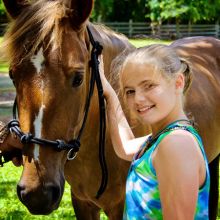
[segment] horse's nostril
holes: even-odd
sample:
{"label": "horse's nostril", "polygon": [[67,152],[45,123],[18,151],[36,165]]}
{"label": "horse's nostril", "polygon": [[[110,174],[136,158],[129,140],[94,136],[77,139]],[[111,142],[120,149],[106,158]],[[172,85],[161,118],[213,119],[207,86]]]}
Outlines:
{"label": "horse's nostril", "polygon": [[25,205],[26,205],[29,210],[32,214],[49,214],[52,210],[57,209],[58,206],[61,199],[62,192],[63,192],[61,188],[60,187],[56,185],[51,183],[52,184],[45,184],[45,185],[38,188],[30,189],[24,185],[22,184],[18,184],[17,187],[17,194],[21,202]]}
{"label": "horse's nostril", "polygon": [[47,192],[50,192],[52,197],[52,201],[56,201],[59,200],[60,196],[60,192],[61,194],[60,189],[60,188],[56,186],[48,186],[47,188]]}

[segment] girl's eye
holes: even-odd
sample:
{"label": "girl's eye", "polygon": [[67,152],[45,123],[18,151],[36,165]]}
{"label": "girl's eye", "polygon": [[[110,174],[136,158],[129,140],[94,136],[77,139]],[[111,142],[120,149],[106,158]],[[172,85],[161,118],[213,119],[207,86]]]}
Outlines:
{"label": "girl's eye", "polygon": [[128,96],[134,94],[136,92],[133,90],[128,90],[124,93]]}
{"label": "girl's eye", "polygon": [[78,87],[82,84],[83,80],[83,75],[80,73],[79,73],[75,74],[75,75],[72,82],[72,86],[74,87]]}
{"label": "girl's eye", "polygon": [[145,86],[145,89],[148,90],[153,88],[157,85],[153,84],[149,84]]}

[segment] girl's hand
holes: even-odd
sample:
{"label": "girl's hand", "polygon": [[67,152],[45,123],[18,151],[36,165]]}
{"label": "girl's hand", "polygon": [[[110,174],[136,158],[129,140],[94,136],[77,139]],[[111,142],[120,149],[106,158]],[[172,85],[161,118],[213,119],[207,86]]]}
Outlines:
{"label": "girl's hand", "polygon": [[13,149],[13,148],[22,149],[23,146],[19,139],[18,140],[17,136],[11,133],[10,132],[7,125],[0,121],[0,151],[9,151]]}
{"label": "girl's hand", "polygon": [[3,156],[6,155],[10,155],[11,159],[15,166],[19,166],[22,165],[22,148],[23,146],[19,139],[14,135],[12,134],[4,123],[0,121],[0,151]]}
{"label": "girl's hand", "polygon": [[100,62],[99,66],[100,76],[102,83],[103,89],[103,93],[105,97],[105,98],[107,101],[109,97],[115,93],[112,87],[106,78],[104,72],[104,66],[103,59],[103,55],[100,55],[99,58],[99,62]]}

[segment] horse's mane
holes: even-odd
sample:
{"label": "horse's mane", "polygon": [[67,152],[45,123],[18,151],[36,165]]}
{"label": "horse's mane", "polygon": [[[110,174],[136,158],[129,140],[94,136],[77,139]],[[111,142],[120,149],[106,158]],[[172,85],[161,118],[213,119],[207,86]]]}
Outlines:
{"label": "horse's mane", "polygon": [[1,44],[1,51],[4,52],[3,57],[7,59],[10,62],[18,62],[20,59],[28,56],[35,53],[38,48],[42,43],[46,37],[50,35],[49,44],[46,46],[52,46],[55,50],[61,42],[63,29],[59,25],[63,18],[67,16],[70,11],[65,5],[62,1],[50,1],[41,0],[34,2],[27,8],[14,20],[12,20],[9,24],[2,43]]}
{"label": "horse's mane", "polygon": [[[74,13],[74,11],[66,7],[62,0],[53,1],[37,0],[39,1],[34,1],[15,19],[10,22],[8,26],[2,42],[0,49],[1,53],[1,57],[5,59],[9,62],[13,64],[20,62],[21,60],[33,55],[42,44],[47,37],[49,42],[46,46],[49,47],[49,46],[53,49],[57,49],[62,42],[62,36],[64,29],[60,23],[72,13]],[[113,31],[109,29],[102,25],[93,25],[96,30],[104,35],[112,38],[117,37],[117,38],[125,40],[124,36]]]}
{"label": "horse's mane", "polygon": [[111,38],[114,37],[121,39],[123,41],[128,42],[128,39],[124,34],[114,31],[110,28],[104,25],[105,24],[95,23],[94,22],[91,24],[90,22],[90,26],[91,25],[93,25],[96,30],[100,33],[102,33]]}

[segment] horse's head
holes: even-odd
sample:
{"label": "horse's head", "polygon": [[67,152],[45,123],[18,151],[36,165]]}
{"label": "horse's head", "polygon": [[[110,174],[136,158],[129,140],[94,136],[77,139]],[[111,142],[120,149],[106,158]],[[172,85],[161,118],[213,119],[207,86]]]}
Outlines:
{"label": "horse's head", "polygon": [[[87,20],[91,12],[93,4],[93,0],[48,1],[44,0],[36,1],[32,4],[19,0],[16,1],[4,0],[5,5],[8,12],[12,18],[12,23],[5,36],[5,40],[3,44],[7,49],[7,53],[10,60],[10,75],[16,88],[18,116],[20,123],[21,130],[25,133],[30,133],[38,138],[50,140],[54,140],[61,139],[67,142],[78,135],[82,122],[89,84],[89,78],[85,76],[89,69],[89,61],[90,57],[89,53],[90,47],[86,26]],[[17,191],[19,198],[27,207],[32,214],[47,214],[57,208],[62,197],[64,186],[64,166],[67,156],[65,151],[59,152],[52,147],[46,144],[28,144],[23,148],[24,156],[24,167],[22,175],[17,187]]]}

